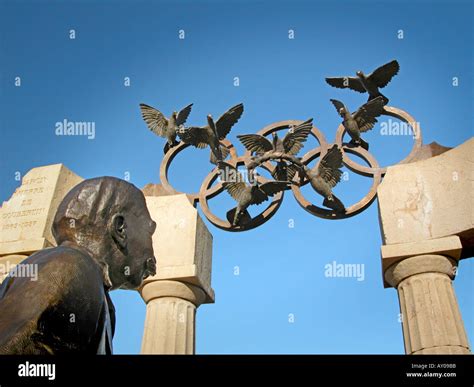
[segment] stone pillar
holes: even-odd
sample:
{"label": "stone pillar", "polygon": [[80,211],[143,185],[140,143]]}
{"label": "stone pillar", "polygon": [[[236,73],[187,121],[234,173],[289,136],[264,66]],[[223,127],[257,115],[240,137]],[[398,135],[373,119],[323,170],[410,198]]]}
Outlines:
{"label": "stone pillar", "polygon": [[385,272],[385,279],[389,284],[397,289],[400,305],[406,354],[470,354],[468,341],[452,284],[452,280],[458,264],[454,259],[441,255],[420,255],[401,260],[388,268]]}
{"label": "stone pillar", "polygon": [[462,259],[473,257],[474,251],[474,219],[472,215],[472,165],[474,161],[474,139],[470,139],[463,144],[439,155],[411,163],[389,167],[383,181],[379,186],[377,193],[383,244],[381,250],[384,287],[395,287],[398,293],[406,354],[469,354],[470,349],[452,282],[455,277],[457,267]]}
{"label": "stone pillar", "polygon": [[83,180],[83,179],[72,172],[62,164],[56,164],[31,169],[23,176],[21,185],[17,188],[8,201],[4,202],[0,208],[0,283],[3,281],[9,270],[35,252],[44,248],[53,247],[56,243],[51,231],[51,226],[58,206],[69,190]]}
{"label": "stone pillar", "polygon": [[196,310],[202,303],[214,303],[214,292],[211,287],[212,237],[196,210],[189,201],[185,194],[167,196],[146,196],[147,205],[153,220],[158,224],[153,239],[153,245],[155,256],[157,260],[157,274],[153,277],[146,279],[140,291],[142,297],[147,305],[146,317],[141,352],[143,354],[195,354],[196,318]]}
{"label": "stone pillar", "polygon": [[144,286],[142,290],[142,296],[147,304],[147,311],[141,352],[145,354],[195,354],[195,322],[196,308],[205,301],[206,296],[203,290],[196,286],[182,282],[162,280],[163,281],[153,281]]}

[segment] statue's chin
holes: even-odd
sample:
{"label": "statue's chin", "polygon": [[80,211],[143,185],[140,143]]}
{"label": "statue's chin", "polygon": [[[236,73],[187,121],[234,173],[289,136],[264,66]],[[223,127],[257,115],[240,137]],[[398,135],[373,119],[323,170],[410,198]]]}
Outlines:
{"label": "statue's chin", "polygon": [[138,275],[137,276],[129,277],[125,278],[117,288],[119,289],[130,290],[136,290],[141,286],[143,281],[148,275],[145,277]]}
{"label": "statue's chin", "polygon": [[139,282],[141,283],[133,283],[128,281],[128,282],[123,283],[119,288],[119,289],[128,290],[137,290],[140,286],[142,281]]}
{"label": "statue's chin", "polygon": [[124,275],[112,276],[111,279],[115,289],[137,290],[143,283],[145,279],[156,274],[156,267],[154,261],[151,263],[147,261],[145,265],[139,270],[135,269],[131,275],[125,276]]}

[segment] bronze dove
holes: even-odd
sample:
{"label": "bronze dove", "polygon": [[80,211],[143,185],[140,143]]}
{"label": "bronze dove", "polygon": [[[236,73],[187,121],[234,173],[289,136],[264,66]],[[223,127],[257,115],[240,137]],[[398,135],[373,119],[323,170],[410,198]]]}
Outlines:
{"label": "bronze dove", "polygon": [[[291,182],[296,174],[297,171],[298,173],[301,169],[300,167],[292,163],[288,163],[284,161],[278,161],[274,169],[271,174],[274,179],[278,181],[287,181]],[[290,188],[292,187],[288,187],[288,189]]]}
{"label": "bronze dove", "polygon": [[333,104],[340,115],[343,119],[343,125],[347,132],[351,138],[350,144],[357,146],[360,146],[366,150],[369,150],[369,144],[361,138],[361,133],[371,130],[377,121],[376,117],[380,116],[384,111],[384,106],[385,106],[383,98],[380,96],[362,105],[356,112],[351,114],[342,102],[334,99],[330,100]]}
{"label": "bronze dove", "polygon": [[214,164],[226,158],[229,153],[228,149],[220,144],[220,140],[223,140],[230,131],[233,125],[237,123],[243,112],[244,108],[242,102],[226,111],[216,122],[211,115],[207,116],[208,125],[201,127],[194,127],[182,128],[177,132],[183,142],[202,149],[208,146],[211,148],[210,162]]}
{"label": "bronze dove", "polygon": [[176,140],[177,132],[180,126],[185,123],[191,111],[193,104],[190,104],[178,112],[174,111],[168,120],[159,110],[158,110],[148,105],[141,103],[140,106],[142,116],[148,127],[152,132],[159,136],[167,139],[167,144],[165,145],[164,152],[166,153],[170,147],[176,146],[178,143]]}
{"label": "bronze dove", "polygon": [[316,167],[315,166],[312,170],[305,166],[305,172],[313,189],[318,193],[324,197],[323,205],[336,211],[337,212],[346,212],[343,204],[332,192],[332,190],[340,180],[342,173],[341,169],[343,165],[343,157],[340,148],[335,144],[327,152]]}
{"label": "bronze dove", "polygon": [[231,181],[223,181],[223,186],[237,203],[237,207],[227,212],[227,219],[233,226],[242,225],[251,220],[251,217],[247,210],[250,205],[258,205],[268,200],[268,198],[283,190],[289,185],[289,181],[272,181],[260,184],[254,179],[253,183],[249,184],[245,182],[243,176],[238,172],[236,168],[224,162],[219,162],[219,169],[224,172],[224,176],[232,176]]}
{"label": "bronze dove", "polygon": [[286,163],[283,158],[296,161],[294,157],[285,157],[288,156],[296,156],[303,146],[312,128],[312,118],[311,118],[298,125],[290,127],[289,131],[281,141],[276,132],[272,132],[272,141],[261,135],[255,134],[239,135],[237,136],[246,149],[254,155],[253,162],[249,165],[249,169],[253,169],[254,166],[269,159],[280,159],[271,175],[277,180],[291,181],[296,173],[296,169],[295,165]]}
{"label": "bronze dove", "polygon": [[397,61],[395,60],[381,66],[368,75],[366,75],[361,71],[356,72],[357,77],[332,77],[326,78],[326,82],[330,85],[337,88],[349,88],[358,92],[363,93],[367,92],[369,95],[368,101],[380,96],[384,99],[384,103],[387,104],[389,99],[379,92],[379,88],[384,88],[399,71],[400,67]]}
{"label": "bronze dove", "polygon": [[271,133],[273,137],[272,141],[268,140],[266,137],[256,134],[239,135],[237,136],[246,149],[258,156],[261,156],[270,152],[283,154],[296,155],[302,147],[312,129],[312,117],[304,122],[291,128],[285,136],[283,140],[279,138],[276,132]]}

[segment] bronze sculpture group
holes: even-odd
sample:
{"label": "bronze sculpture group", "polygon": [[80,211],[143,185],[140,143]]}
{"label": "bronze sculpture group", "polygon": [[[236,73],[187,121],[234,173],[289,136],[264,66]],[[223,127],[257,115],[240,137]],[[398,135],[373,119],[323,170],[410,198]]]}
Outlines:
{"label": "bronze sculpture group", "polygon": [[[184,125],[189,115],[192,104],[167,119],[160,111],[145,104],[140,104],[142,116],[150,130],[157,135],[166,138],[164,165],[160,173],[163,186],[173,192],[172,188],[167,181],[167,170],[176,153],[188,146],[199,148],[211,147],[210,162],[216,165],[214,175],[201,188],[202,192],[194,196],[194,200],[204,203],[205,214],[212,223],[230,231],[243,231],[254,227],[263,222],[252,218],[246,210],[250,205],[263,203],[272,197],[282,195],[283,191],[291,189],[301,196],[300,187],[309,183],[316,193],[323,197],[323,206],[330,210],[317,210],[315,205],[304,205],[308,211],[329,218],[338,218],[352,215],[360,210],[348,212],[342,202],[333,193],[334,187],[340,182],[344,160],[343,151],[360,154],[372,167],[374,180],[380,178],[379,168],[368,153],[369,145],[361,136],[373,128],[379,115],[395,115],[385,108],[389,100],[379,90],[387,85],[399,70],[399,63],[394,59],[366,76],[362,71],[356,71],[356,77],[340,77],[326,78],[327,84],[339,88],[348,88],[369,95],[367,102],[351,113],[341,101],[330,99],[342,119],[343,131],[340,142],[330,146],[326,145],[322,134],[313,126],[312,119],[304,121],[294,121],[263,134],[243,134],[237,136],[247,152],[245,156],[240,158],[236,156],[232,145],[226,138],[232,128],[239,121],[244,109],[243,104],[239,104],[231,108],[215,122],[210,114],[207,118],[207,125],[200,127]],[[225,189],[237,203],[236,207],[227,212],[227,224],[212,214],[208,214],[207,199],[212,197]],[[261,176],[247,182],[240,180],[242,176],[234,171],[240,165],[245,165],[248,176],[253,176],[259,167],[267,169],[271,174],[274,180],[270,182]],[[313,135],[320,143],[319,154],[306,157],[297,157],[309,135]],[[309,162],[319,155],[320,161],[312,168],[308,167]],[[351,137],[350,143],[341,143],[345,132]],[[220,179],[218,188],[211,187],[218,173]],[[277,131],[285,128],[287,132],[283,139],[278,136]],[[228,178],[237,176],[237,181]],[[272,135],[271,139],[266,138],[268,134]],[[230,154],[232,160],[226,160]],[[178,136],[181,142],[175,141]]]}
{"label": "bronze sculpture group", "polygon": [[[378,68],[370,76],[357,71],[357,77],[326,78],[330,85],[369,93],[369,99],[352,114],[341,101],[330,99],[343,120],[337,129],[335,142],[329,145],[311,118],[304,121],[284,121],[271,124],[255,134],[243,134],[237,136],[247,152],[240,158],[226,137],[243,114],[243,103],[232,107],[216,121],[208,114],[206,126],[185,126],[193,105],[189,105],[168,117],[149,105],[140,104],[142,116],[151,131],[166,140],[160,174],[162,186],[170,193],[176,192],[168,182],[167,174],[169,166],[176,154],[190,146],[202,149],[210,147],[210,162],[215,166],[203,182],[198,193],[187,195],[194,203],[199,202],[205,215],[211,223],[227,231],[245,231],[263,224],[276,212],[286,191],[291,190],[299,204],[311,214],[328,219],[338,219],[354,215],[364,210],[375,198],[377,186],[385,172],[369,152],[369,145],[361,136],[373,128],[379,116],[388,115],[401,119],[413,126],[416,122],[406,112],[387,106],[388,98],[379,92],[399,70],[398,62],[392,61]],[[130,183],[110,176],[86,180],[76,186],[64,197],[56,213],[52,228],[58,247],[37,251],[21,263],[38,266],[38,282],[25,277],[7,276],[0,286],[0,354],[61,354],[75,352],[98,354],[111,354],[115,322],[115,311],[108,292],[115,289],[137,289],[146,277],[157,274],[151,238],[157,226],[150,217],[143,193]],[[352,171],[374,179],[370,193],[357,203],[347,208],[332,191],[341,180],[343,165]],[[209,210],[207,201],[225,190],[236,202],[236,207],[227,212],[226,220],[220,219]],[[300,188],[307,184],[323,198],[323,209],[304,199]],[[258,205],[271,199],[271,204],[259,215],[252,217],[248,211],[249,206]],[[299,156],[310,135],[319,142],[319,146]],[[347,157],[347,153],[357,154],[370,165],[362,166]],[[409,161],[421,146],[420,134],[410,154],[403,162]],[[268,171],[273,181],[255,172],[259,168]],[[238,166],[246,166],[247,178],[239,171]],[[351,142],[344,143],[343,138],[347,132]],[[281,129],[287,132],[283,138],[277,135]],[[308,165],[318,157],[320,161],[312,167]]]}

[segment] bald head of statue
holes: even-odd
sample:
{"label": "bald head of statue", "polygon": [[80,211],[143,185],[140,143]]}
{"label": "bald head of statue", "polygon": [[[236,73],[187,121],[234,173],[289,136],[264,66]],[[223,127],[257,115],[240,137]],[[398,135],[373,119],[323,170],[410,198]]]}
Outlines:
{"label": "bald head of statue", "polygon": [[74,187],[64,198],[58,208],[52,227],[52,232],[59,246],[75,247],[85,251],[97,262],[101,269],[105,286],[110,290],[117,289],[137,289],[141,284],[144,278],[155,273],[156,262],[153,254],[152,237],[156,226],[148,211],[143,193],[133,185],[123,180],[111,177],[101,177],[86,180]]}

